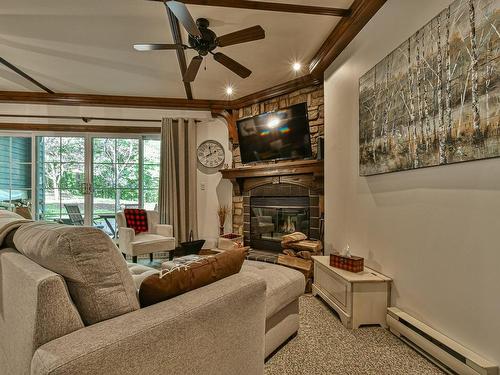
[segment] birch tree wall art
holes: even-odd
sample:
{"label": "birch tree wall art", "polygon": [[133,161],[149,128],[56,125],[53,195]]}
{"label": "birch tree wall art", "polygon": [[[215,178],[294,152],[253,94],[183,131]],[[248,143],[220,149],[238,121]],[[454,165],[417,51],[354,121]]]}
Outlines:
{"label": "birch tree wall art", "polygon": [[360,79],[359,128],[360,174],[363,176],[496,157],[500,156],[499,98],[498,88],[499,46],[499,0],[457,0],[380,62]]}

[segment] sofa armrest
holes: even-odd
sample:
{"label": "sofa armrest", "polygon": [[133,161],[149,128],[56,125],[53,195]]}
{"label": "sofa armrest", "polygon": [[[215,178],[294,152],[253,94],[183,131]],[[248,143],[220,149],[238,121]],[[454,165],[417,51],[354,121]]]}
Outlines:
{"label": "sofa armrest", "polygon": [[265,298],[265,281],[257,276],[246,273],[239,273],[167,301],[89,326],[45,344],[35,352],[31,366],[31,375],[60,374],[151,374],[166,373],[174,375],[189,374],[198,375],[262,375],[264,370]]}
{"label": "sofa armrest", "polygon": [[129,248],[129,244],[135,240],[135,232],[133,228],[124,227],[120,227],[118,231],[118,235],[119,247],[120,248],[122,252],[126,252]]}
{"label": "sofa armrest", "polygon": [[172,225],[164,224],[156,224],[153,229],[156,234],[161,235],[167,237],[173,237],[173,227]]}

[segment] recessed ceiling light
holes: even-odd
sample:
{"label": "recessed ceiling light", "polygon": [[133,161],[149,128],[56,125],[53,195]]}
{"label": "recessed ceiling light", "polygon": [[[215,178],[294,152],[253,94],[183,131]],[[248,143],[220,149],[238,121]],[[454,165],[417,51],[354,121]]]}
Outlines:
{"label": "recessed ceiling light", "polygon": [[225,90],[226,94],[229,96],[231,96],[232,95],[234,91],[232,86],[227,86]]}
{"label": "recessed ceiling light", "polygon": [[302,65],[298,62],[294,62],[292,66],[293,70],[296,72],[300,71],[302,67]]}

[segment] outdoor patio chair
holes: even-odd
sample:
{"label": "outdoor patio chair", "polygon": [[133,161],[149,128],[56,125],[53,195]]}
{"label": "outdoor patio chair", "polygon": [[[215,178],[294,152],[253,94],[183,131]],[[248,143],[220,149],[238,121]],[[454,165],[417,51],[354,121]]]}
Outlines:
{"label": "outdoor patio chair", "polygon": [[[82,215],[78,205],[76,204],[64,204],[65,209],[68,214],[71,225],[76,225],[83,226],[84,224],[84,219]],[[96,222],[94,218],[93,220],[94,226],[100,229],[104,229],[104,225],[97,223]]]}

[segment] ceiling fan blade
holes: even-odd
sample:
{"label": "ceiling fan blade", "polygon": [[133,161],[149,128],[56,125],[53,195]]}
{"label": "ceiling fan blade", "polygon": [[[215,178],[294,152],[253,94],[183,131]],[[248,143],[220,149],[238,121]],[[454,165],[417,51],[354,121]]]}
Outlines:
{"label": "ceiling fan blade", "polygon": [[200,67],[203,60],[204,59],[200,56],[195,56],[191,61],[183,77],[183,81],[186,82],[192,82],[194,81],[196,77]]}
{"label": "ceiling fan blade", "polygon": [[248,69],[234,60],[230,58],[226,55],[222,53],[218,52],[219,53],[214,53],[214,59],[218,62],[223,65],[227,68],[232,71],[236,74],[243,78],[246,78],[250,76],[252,72]]}
{"label": "ceiling fan blade", "polygon": [[257,25],[246,29],[241,30],[228,34],[218,37],[217,41],[219,46],[222,47],[248,42],[265,38],[265,32],[262,27]]}
{"label": "ceiling fan blade", "polygon": [[163,50],[175,50],[180,48],[184,48],[182,45],[174,44],[150,43],[142,43],[140,44],[134,44],[133,46],[135,50],[140,51],[144,51]]}
{"label": "ceiling fan blade", "polygon": [[203,37],[197,26],[189,11],[184,3],[177,1],[167,1],[165,4],[176,17],[184,27],[189,34],[196,37]]}

